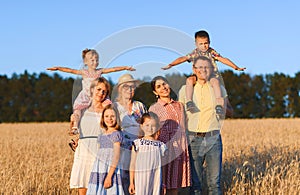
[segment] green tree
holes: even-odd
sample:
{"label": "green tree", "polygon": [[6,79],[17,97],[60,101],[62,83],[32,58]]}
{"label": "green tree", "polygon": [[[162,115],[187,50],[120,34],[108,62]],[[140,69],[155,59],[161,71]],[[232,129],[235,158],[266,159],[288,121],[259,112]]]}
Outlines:
{"label": "green tree", "polygon": [[252,78],[252,85],[251,85],[254,95],[253,99],[251,100],[253,101],[252,106],[252,118],[264,118],[269,110],[267,96],[267,87],[265,81],[265,79],[263,75],[257,75]]}
{"label": "green tree", "polygon": [[8,116],[7,121],[12,122],[17,121],[21,122],[25,122],[32,121],[32,106],[34,103],[34,85],[36,81],[35,76],[36,75],[29,75],[27,71],[23,72],[25,73],[19,76],[15,74],[13,74],[9,86],[10,91],[8,92],[9,98],[10,96],[9,107],[10,111]]}
{"label": "green tree", "polygon": [[300,72],[299,72],[295,74],[295,77],[287,77],[288,86],[287,89],[287,106],[286,110],[288,118],[289,117],[299,117],[300,115],[300,76]]}
{"label": "green tree", "polygon": [[8,115],[10,115],[10,100],[11,102],[10,95],[10,90],[11,92],[9,85],[10,85],[10,81],[5,74],[4,76],[0,75],[0,76],[0,111],[0,123],[3,121],[8,121]]}
{"label": "green tree", "polygon": [[268,104],[269,110],[267,114],[267,117],[277,118],[286,116],[286,105],[288,104],[287,95],[288,84],[286,75],[285,75],[281,73],[275,73],[274,75],[268,74],[266,77],[268,89]]}
{"label": "green tree", "polygon": [[52,78],[46,74],[42,73],[39,76],[39,80],[36,85],[36,94],[37,100],[34,107],[36,117],[36,121],[41,121],[45,120],[50,121],[65,121],[69,120],[69,117],[72,112],[72,97],[73,79],[69,78],[69,79],[64,80],[56,73]]}

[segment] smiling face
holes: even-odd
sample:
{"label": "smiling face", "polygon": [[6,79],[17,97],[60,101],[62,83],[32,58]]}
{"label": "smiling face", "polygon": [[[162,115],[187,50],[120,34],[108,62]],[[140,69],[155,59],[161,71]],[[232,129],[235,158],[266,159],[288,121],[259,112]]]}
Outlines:
{"label": "smiling face", "polygon": [[103,114],[103,116],[104,124],[105,124],[107,129],[112,129],[116,127],[117,121],[117,117],[115,111],[112,109],[106,109]]}
{"label": "smiling face", "polygon": [[100,82],[98,83],[92,88],[91,87],[92,100],[96,102],[100,102],[104,101],[107,95],[108,91],[107,86],[106,87],[105,83]]}
{"label": "smiling face", "polygon": [[169,85],[166,81],[162,79],[159,79],[155,81],[154,89],[153,93],[156,95],[157,95],[161,98],[169,98],[170,96],[170,94],[171,90]]}
{"label": "smiling face", "polygon": [[193,71],[196,75],[199,81],[208,81],[213,71],[213,67],[211,62],[210,59],[206,58],[199,58],[201,59],[197,59],[196,61],[193,65]]}
{"label": "smiling face", "polygon": [[91,51],[85,54],[84,63],[85,64],[87,65],[89,69],[94,70],[98,67],[99,63],[99,57],[97,53],[94,53]]}
{"label": "smiling face", "polygon": [[136,83],[134,82],[128,82],[121,84],[119,87],[119,93],[122,98],[131,99],[133,98],[135,91],[136,87]]}
{"label": "smiling face", "polygon": [[198,49],[202,52],[206,52],[209,48],[210,44],[209,39],[206,37],[197,37],[195,40],[195,44]]}
{"label": "smiling face", "polygon": [[145,118],[145,119],[143,123],[142,125],[141,123],[141,128],[143,131],[145,136],[149,136],[154,134],[158,131],[159,127],[159,125],[155,119],[151,118]]}

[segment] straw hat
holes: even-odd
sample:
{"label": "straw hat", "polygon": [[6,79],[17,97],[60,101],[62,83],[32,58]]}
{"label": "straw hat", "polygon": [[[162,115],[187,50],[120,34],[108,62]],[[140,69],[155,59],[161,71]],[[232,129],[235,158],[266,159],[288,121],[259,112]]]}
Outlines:
{"label": "straw hat", "polygon": [[131,82],[137,82],[137,80],[133,78],[134,77],[130,74],[123,74],[118,80],[117,86],[118,84],[118,86],[124,83]]}

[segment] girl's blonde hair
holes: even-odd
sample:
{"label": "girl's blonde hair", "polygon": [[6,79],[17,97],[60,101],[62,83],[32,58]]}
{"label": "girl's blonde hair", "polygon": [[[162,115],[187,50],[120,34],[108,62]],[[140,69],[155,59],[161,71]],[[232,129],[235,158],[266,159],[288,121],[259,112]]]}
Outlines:
{"label": "girl's blonde hair", "polygon": [[106,130],[108,129],[108,128],[104,121],[104,115],[105,111],[110,109],[114,111],[116,116],[116,122],[114,126],[115,129],[119,131],[121,130],[120,122],[120,118],[119,113],[115,106],[112,105],[114,104],[109,104],[111,105],[107,105],[103,110],[101,118],[100,127]]}
{"label": "girl's blonde hair", "polygon": [[85,68],[83,69],[87,68],[86,61],[86,56],[87,54],[91,54],[92,58],[93,56],[97,56],[96,57],[99,62],[99,56],[98,52],[94,49],[88,49],[88,48],[82,51],[83,66],[82,68]]}
{"label": "girl's blonde hair", "polygon": [[100,77],[98,78],[93,81],[92,82],[90,86],[90,94],[91,92],[90,96],[92,97],[93,90],[97,84],[102,83],[106,86],[107,90],[106,99],[110,94],[111,90],[111,86],[107,79],[104,78],[104,77]]}
{"label": "girl's blonde hair", "polygon": [[92,55],[96,55],[98,59],[99,57],[99,56],[98,52],[94,49],[90,49],[86,48],[86,49],[82,51],[82,58],[84,61],[87,53],[91,53]]}

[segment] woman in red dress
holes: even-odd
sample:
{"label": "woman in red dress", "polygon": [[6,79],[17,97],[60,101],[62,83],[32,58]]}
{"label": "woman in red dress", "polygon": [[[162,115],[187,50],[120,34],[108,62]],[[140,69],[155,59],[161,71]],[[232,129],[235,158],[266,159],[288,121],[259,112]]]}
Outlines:
{"label": "woman in red dress", "polygon": [[149,110],[157,114],[160,120],[160,134],[158,139],[166,144],[168,149],[167,153],[163,159],[163,187],[167,194],[174,194],[174,195],[178,193],[178,189],[191,186],[191,171],[189,155],[188,150],[188,144],[186,134],[185,118],[185,114],[183,105],[179,102],[172,99],[170,95],[171,93],[171,89],[168,82],[165,78],[161,76],[157,76],[151,81],[151,85],[153,92],[157,98],[157,102],[150,106]]}

